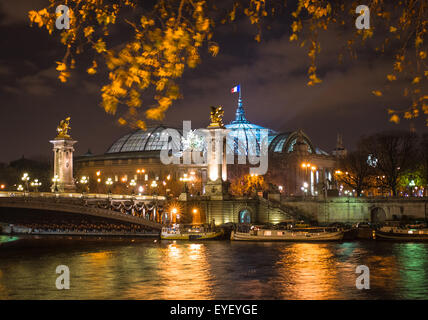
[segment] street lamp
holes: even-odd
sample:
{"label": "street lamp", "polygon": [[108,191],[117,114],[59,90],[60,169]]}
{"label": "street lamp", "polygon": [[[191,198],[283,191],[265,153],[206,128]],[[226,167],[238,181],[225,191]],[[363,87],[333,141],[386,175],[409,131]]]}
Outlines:
{"label": "street lamp", "polygon": [[133,179],[132,179],[129,184],[130,184],[130,185],[132,188],[132,195],[134,195],[135,191],[136,181]]}
{"label": "street lamp", "polygon": [[24,189],[22,185],[18,185],[17,190],[19,191],[23,191]]}
{"label": "street lamp", "polygon": [[31,186],[35,188],[35,192],[37,193],[38,191],[38,187],[39,187],[43,184],[37,179],[35,179],[32,183],[31,181]]}
{"label": "street lamp", "polygon": [[29,191],[28,184],[28,180],[29,182],[30,178],[28,174],[29,173],[24,173],[21,179],[21,180],[25,182],[26,186],[26,191]]}
{"label": "street lamp", "polygon": [[[82,194],[82,198],[84,196],[84,192],[86,187],[86,184],[88,184],[89,177],[88,179],[86,176],[82,176],[81,180],[80,178],[80,183],[83,184]],[[89,192],[89,187],[87,191]]]}
{"label": "street lamp", "polygon": [[113,182],[111,178],[108,178],[105,183],[106,183],[108,190],[108,198],[110,201],[111,190],[111,186],[113,183]]}
{"label": "street lamp", "polygon": [[184,182],[184,192],[187,193],[188,191],[187,183],[188,181],[192,181],[193,179],[193,177],[188,177],[188,175],[187,174],[183,174],[183,177],[180,177],[180,181]]}
{"label": "street lamp", "polygon": [[409,183],[410,190],[412,197],[413,195],[413,188],[414,188],[416,184],[414,180],[411,180]]}
{"label": "street lamp", "polygon": [[141,174],[144,174],[145,173],[145,169],[137,169],[136,171],[138,175],[138,180],[141,181]]}
{"label": "street lamp", "polygon": [[174,207],[174,208],[171,209],[171,224],[173,221],[173,214],[177,216],[178,210],[178,209]]}
{"label": "street lamp", "polygon": [[57,192],[58,191],[57,189],[57,185],[59,181],[60,183],[60,180],[58,176],[59,175],[55,175],[53,179],[52,180],[52,181],[54,184],[53,192]]}

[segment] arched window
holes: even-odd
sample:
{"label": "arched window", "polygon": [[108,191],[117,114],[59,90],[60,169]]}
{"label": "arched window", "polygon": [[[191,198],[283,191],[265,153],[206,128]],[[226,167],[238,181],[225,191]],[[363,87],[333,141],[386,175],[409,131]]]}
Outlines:
{"label": "arched window", "polygon": [[251,223],[251,213],[248,209],[244,209],[239,212],[239,223]]}

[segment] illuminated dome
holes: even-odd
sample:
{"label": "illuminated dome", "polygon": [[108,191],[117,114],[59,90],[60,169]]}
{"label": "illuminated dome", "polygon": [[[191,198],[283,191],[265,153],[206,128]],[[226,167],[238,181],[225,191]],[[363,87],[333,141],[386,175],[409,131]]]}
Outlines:
{"label": "illuminated dome", "polygon": [[300,131],[280,133],[272,140],[269,146],[269,151],[276,153],[289,153],[293,151],[295,145],[298,141],[300,135],[302,143],[306,144],[308,148],[308,152],[316,154],[328,155],[328,153],[318,148],[314,147],[308,136],[300,130]]}
{"label": "illuminated dome", "polygon": [[[140,129],[131,133],[125,135],[120,138],[110,146],[106,153],[109,154],[113,153],[132,152],[155,151],[159,151],[167,148],[168,144],[173,142],[171,142],[172,138],[163,130],[172,129],[177,130],[177,129],[160,125],[147,128],[147,130],[142,130]],[[178,148],[181,146],[173,146]]]}
{"label": "illuminated dome", "polygon": [[241,97],[239,97],[235,120],[228,124],[224,126],[231,131],[228,134],[228,135],[234,143],[228,146],[233,150],[235,154],[239,154],[238,149],[238,142],[243,144],[242,146],[245,150],[246,154],[259,154],[260,150],[261,134],[262,130],[268,130],[268,143],[270,144],[272,140],[273,140],[277,133],[271,129],[265,128],[261,126],[253,124],[246,119]]}

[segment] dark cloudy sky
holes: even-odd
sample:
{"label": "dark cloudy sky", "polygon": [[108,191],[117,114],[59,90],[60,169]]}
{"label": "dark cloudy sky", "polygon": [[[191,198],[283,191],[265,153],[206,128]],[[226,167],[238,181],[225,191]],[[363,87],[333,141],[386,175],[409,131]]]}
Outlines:
{"label": "dark cloudy sky", "polygon": [[[358,60],[346,61],[342,66],[337,63],[337,52],[346,42],[344,35],[332,29],[323,35],[323,45],[319,63],[323,83],[315,87],[306,86],[308,61],[305,51],[289,41],[289,25],[286,20],[274,23],[272,33],[264,35],[261,45],[252,40],[255,30],[245,22],[239,22],[235,25],[221,28],[216,38],[221,46],[219,55],[214,58],[205,56],[199,68],[187,71],[181,81],[183,99],[175,103],[169,111],[163,123],[181,127],[182,120],[192,120],[194,127],[207,126],[209,118],[209,105],[224,105],[226,122],[234,118],[237,96],[229,91],[236,84],[241,83],[247,117],[250,121],[277,131],[289,131],[301,128],[310,136],[316,145],[329,152],[334,147],[337,132],[342,133],[345,145],[351,149],[361,135],[384,130],[398,129],[409,130],[410,122],[405,120],[399,125],[389,124],[386,108],[409,104],[401,99],[399,83],[383,98],[377,98],[370,93],[375,89],[383,89],[385,76],[391,68],[391,59],[387,56],[380,56],[362,51]],[[95,153],[103,153],[115,139],[126,133],[130,129],[117,126],[115,117],[108,115],[99,107],[100,99],[99,89],[103,83],[103,78],[87,76],[84,71],[87,65],[74,72],[70,81],[64,84],[58,81],[54,63],[63,57],[63,49],[57,38],[49,36],[45,30],[29,26],[26,13],[32,9],[41,9],[48,0],[0,0],[0,162],[5,162],[21,157],[50,156],[51,150],[49,140],[55,137],[57,123],[68,115],[72,117],[72,137],[79,141],[76,147],[76,154],[85,153],[89,148]],[[419,133],[426,130],[422,116],[412,123]]]}

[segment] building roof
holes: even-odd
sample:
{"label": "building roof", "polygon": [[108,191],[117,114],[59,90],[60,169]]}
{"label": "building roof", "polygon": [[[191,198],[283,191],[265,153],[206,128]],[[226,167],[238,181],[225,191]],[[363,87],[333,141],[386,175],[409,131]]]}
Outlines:
{"label": "building roof", "polygon": [[238,101],[238,107],[236,113],[235,120],[224,126],[231,131],[228,134],[232,141],[229,146],[236,154],[240,154],[238,144],[241,144],[242,148],[245,149],[245,154],[259,154],[262,135],[262,130],[267,130],[268,136],[268,144],[272,141],[277,134],[276,132],[272,130],[252,123],[246,119],[245,112],[243,106],[242,99],[240,94]]}
{"label": "building roof", "polygon": [[[111,145],[106,152],[106,154],[116,153],[131,152],[154,151],[159,151],[167,148],[169,143],[173,143],[166,131],[167,129],[171,129],[179,131],[177,129],[161,125],[157,126],[150,127],[145,130],[140,129],[131,133],[126,134],[120,138]],[[175,146],[176,148],[180,149],[180,146]]]}

